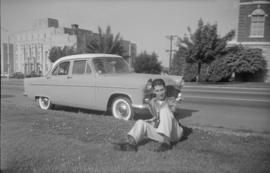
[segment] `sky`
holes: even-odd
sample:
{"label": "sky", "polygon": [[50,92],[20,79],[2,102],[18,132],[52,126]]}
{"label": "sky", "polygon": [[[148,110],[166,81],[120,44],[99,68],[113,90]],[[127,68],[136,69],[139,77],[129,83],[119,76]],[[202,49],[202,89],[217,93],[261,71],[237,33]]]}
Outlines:
{"label": "sky", "polygon": [[[155,52],[158,56],[159,61],[166,67],[169,61],[169,53],[165,51],[169,49],[170,43],[166,36],[169,35],[175,35],[182,37],[188,32],[186,27],[190,27],[192,31],[196,30],[198,21],[201,17],[205,23],[218,24],[218,33],[222,36],[231,30],[236,29],[237,24],[239,0],[1,0],[1,40],[4,42],[8,34],[31,29],[36,19],[45,18],[51,18],[58,19],[60,27],[70,27],[71,24],[78,24],[80,28],[97,32],[99,25],[104,31],[109,24],[114,34],[120,33],[123,39],[137,44],[137,54],[146,51],[149,53]],[[176,49],[176,38],[173,42],[173,49]]]}

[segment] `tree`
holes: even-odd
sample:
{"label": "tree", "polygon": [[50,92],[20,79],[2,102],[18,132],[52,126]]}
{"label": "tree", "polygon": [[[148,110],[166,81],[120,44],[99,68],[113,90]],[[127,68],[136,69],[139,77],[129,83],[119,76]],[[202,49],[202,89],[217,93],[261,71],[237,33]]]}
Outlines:
{"label": "tree", "polygon": [[184,75],[186,66],[187,65],[185,61],[185,49],[182,48],[184,47],[180,47],[178,51],[174,54],[174,57],[172,61],[172,67],[170,73],[176,75]]}
{"label": "tree", "polygon": [[145,50],[144,52],[138,55],[135,59],[134,64],[134,68],[135,72],[140,73],[156,74],[160,74],[162,69],[161,62],[158,61],[156,53],[148,54],[147,53]]}
{"label": "tree", "polygon": [[114,35],[111,31],[111,27],[109,26],[108,25],[105,34],[99,26],[98,29],[98,34],[91,37],[89,42],[87,45],[87,50],[85,50],[89,53],[102,53],[115,54],[122,55],[123,53],[123,48],[121,43],[122,39],[120,37],[120,33],[118,33],[115,37]]}
{"label": "tree", "polygon": [[54,62],[61,57],[62,57],[62,52],[61,47],[53,47],[50,49],[49,56],[49,60],[53,63]]}
{"label": "tree", "polygon": [[189,36],[185,35],[184,37],[179,39],[179,42],[178,47],[179,47],[178,51],[184,51],[185,55],[185,59],[187,63],[193,64],[197,64],[197,70],[196,81],[198,82],[200,79],[200,75],[202,64],[209,64],[213,61],[218,57],[221,56],[226,53],[225,49],[227,44],[226,43],[227,41],[232,39],[234,35],[235,31],[231,31],[224,36],[225,37],[220,37],[217,33],[217,24],[212,25],[210,24],[204,24],[202,20],[201,18],[198,23],[198,27],[194,33],[192,33],[190,28],[188,27]]}
{"label": "tree", "polygon": [[241,45],[237,45],[232,47],[227,48],[227,52],[228,52],[225,56],[220,58],[216,60],[210,65],[209,72],[209,80],[213,81],[217,81],[228,80],[231,76],[234,73],[237,79],[237,80],[246,81],[263,81],[264,78],[267,70],[266,69],[266,61],[262,55],[262,51],[259,49],[252,49],[245,47]]}
{"label": "tree", "polygon": [[68,55],[72,55],[76,53],[76,52],[73,47],[71,47],[65,46],[64,48],[58,47],[52,47],[50,50],[49,55],[49,59],[52,63],[59,59],[60,58]]}

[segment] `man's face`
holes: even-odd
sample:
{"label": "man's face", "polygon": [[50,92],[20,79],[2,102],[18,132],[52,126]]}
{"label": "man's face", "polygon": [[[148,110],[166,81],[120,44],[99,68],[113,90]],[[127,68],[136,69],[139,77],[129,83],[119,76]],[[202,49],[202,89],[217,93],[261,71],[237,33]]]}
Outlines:
{"label": "man's face", "polygon": [[160,100],[164,100],[166,96],[166,91],[164,86],[162,85],[158,85],[154,86],[154,91],[153,91],[156,96],[157,99]]}

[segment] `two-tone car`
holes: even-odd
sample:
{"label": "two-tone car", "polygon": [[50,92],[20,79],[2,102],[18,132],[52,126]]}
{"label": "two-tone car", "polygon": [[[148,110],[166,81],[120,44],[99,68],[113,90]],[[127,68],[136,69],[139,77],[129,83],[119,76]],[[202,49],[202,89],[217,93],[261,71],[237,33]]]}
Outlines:
{"label": "two-tone car", "polygon": [[44,77],[28,78],[24,78],[24,85],[25,95],[32,99],[37,101],[41,109],[46,110],[52,108],[53,105],[61,105],[81,108],[95,110],[106,111],[110,110],[113,116],[120,119],[129,120],[133,118],[135,112],[140,112],[146,110],[149,100],[153,97],[152,90],[152,85],[151,81],[157,78],[161,78],[165,81],[167,89],[167,93],[169,97],[174,97],[180,101],[181,91],[183,84],[182,76],[162,75],[141,74],[133,72],[128,64],[121,56],[108,54],[77,54],[79,55],[74,55],[63,57],[54,62],[48,73]]}

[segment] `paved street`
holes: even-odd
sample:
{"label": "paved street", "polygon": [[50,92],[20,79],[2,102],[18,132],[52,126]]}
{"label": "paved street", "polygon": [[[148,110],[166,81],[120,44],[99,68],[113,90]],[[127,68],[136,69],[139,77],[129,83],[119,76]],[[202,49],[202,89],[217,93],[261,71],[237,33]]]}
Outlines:
{"label": "paved street", "polygon": [[[183,92],[184,102],[180,106],[180,115],[182,118],[182,123],[186,125],[190,125],[222,128],[235,130],[261,132],[266,133],[270,133],[270,88],[266,87],[247,87],[249,88],[241,87],[242,88],[232,86],[228,87],[202,86],[193,85],[184,87]],[[9,97],[10,93],[14,93],[14,95],[19,95],[23,94],[23,90],[22,81],[14,80],[9,81],[5,80],[1,84],[1,95],[8,95],[4,97]],[[26,100],[28,98],[22,97]]]}
{"label": "paved street", "polygon": [[266,133],[270,133],[270,88],[266,87],[238,87],[230,86],[226,87],[218,86],[199,86],[194,85],[190,86],[186,86],[183,90],[184,103],[180,107],[185,110],[186,116],[182,121],[184,124],[188,124],[204,126],[217,127],[222,127],[235,130],[248,131],[262,132]]}

